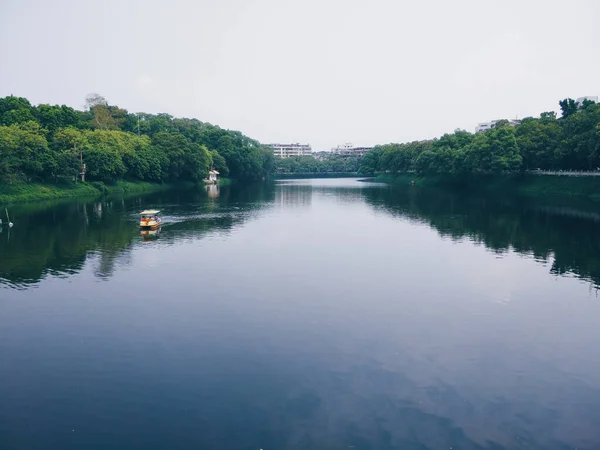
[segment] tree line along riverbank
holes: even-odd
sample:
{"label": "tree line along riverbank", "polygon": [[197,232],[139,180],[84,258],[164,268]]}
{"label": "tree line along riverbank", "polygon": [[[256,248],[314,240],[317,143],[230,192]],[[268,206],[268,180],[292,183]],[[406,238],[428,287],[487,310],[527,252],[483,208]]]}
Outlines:
{"label": "tree line along riverbank", "polygon": [[577,104],[572,98],[559,101],[561,112],[560,118],[553,112],[542,112],[539,117],[526,117],[515,126],[507,121],[499,121],[490,130],[474,134],[460,129],[435,139],[377,146],[362,158],[360,171],[367,173],[391,173],[414,172],[422,176],[450,175],[469,179],[470,175],[491,174],[516,174],[531,170],[563,170],[596,171],[600,166],[600,104],[586,100]]}
{"label": "tree line along riverbank", "polygon": [[[86,97],[86,108],[82,111],[63,105],[32,105],[27,99],[11,96],[0,99],[0,185],[12,185],[34,183],[59,186],[71,183],[84,172],[86,181],[112,185],[123,180],[157,184],[202,181],[212,166],[224,176],[242,180],[259,180],[273,172],[274,157],[271,149],[237,131],[226,130],[212,124],[194,119],[176,118],[168,114],[131,113],[115,105],[111,105],[101,96],[94,94]],[[81,186],[70,190],[85,190]]]}
{"label": "tree line along riverbank", "polygon": [[395,185],[447,188],[454,190],[459,190],[499,192],[532,196],[544,196],[583,197],[600,203],[600,177],[594,176],[580,176],[538,175],[517,173],[508,175],[482,174],[475,174],[458,176],[451,174],[386,173],[377,175],[369,180]]}
{"label": "tree line along riverbank", "polygon": [[[25,98],[11,96],[0,99],[0,203],[123,192],[138,192],[164,189],[182,183],[196,183],[203,180],[212,166],[224,176],[241,181],[261,180],[274,176],[291,177],[314,173],[383,174],[378,178],[387,182],[403,182],[403,174],[412,177],[417,176],[416,184],[445,184],[512,188],[516,186],[529,193],[548,193],[593,196],[599,192],[596,181],[557,177],[529,178],[523,174],[528,170],[595,170],[600,167],[600,105],[586,100],[579,104],[571,99],[560,100],[561,117],[552,112],[543,112],[537,118],[527,117],[515,126],[507,121],[499,121],[490,130],[476,134],[458,130],[435,139],[377,146],[361,158],[330,157],[322,160],[310,157],[276,159],[269,147],[236,131],[226,130],[198,119],[176,118],[168,114],[132,113],[108,102],[96,93],[86,97],[86,109],[78,110],[65,106],[43,104],[34,106]],[[88,183],[74,184],[83,172]]]}

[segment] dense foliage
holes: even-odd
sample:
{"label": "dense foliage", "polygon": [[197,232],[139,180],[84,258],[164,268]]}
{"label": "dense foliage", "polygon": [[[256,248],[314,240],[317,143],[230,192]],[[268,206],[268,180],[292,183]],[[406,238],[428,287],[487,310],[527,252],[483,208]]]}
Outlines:
{"label": "dense foliage", "polygon": [[361,172],[401,172],[414,171],[421,174],[432,174],[501,173],[540,169],[553,170],[597,170],[600,166],[600,104],[585,100],[580,106],[573,99],[564,99],[560,104],[562,115],[559,119],[554,112],[543,112],[539,118],[524,118],[518,126],[511,126],[508,121],[499,121],[490,131],[474,134],[460,130],[437,139],[400,144],[390,144],[378,146],[364,156],[361,162]]}
{"label": "dense foliage", "polygon": [[120,179],[155,181],[197,181],[206,177],[211,166],[225,176],[246,180],[261,179],[274,171],[274,158],[270,149],[236,131],[225,130],[197,119],[175,118],[167,114],[133,114],[116,106],[109,105],[103,97],[93,94],[86,98],[86,108],[83,112],[63,105],[32,105],[27,99],[11,96],[0,99],[0,182],[9,183],[24,181],[49,181],[72,180],[81,170],[81,159],[86,167],[86,179],[113,182]]}
{"label": "dense foliage", "polygon": [[353,173],[357,172],[360,166],[360,158],[355,156],[351,157],[344,157],[336,155],[330,155],[322,159],[318,159],[311,156],[305,156],[285,158],[277,158],[276,167],[276,172],[280,174],[297,174],[320,173]]}

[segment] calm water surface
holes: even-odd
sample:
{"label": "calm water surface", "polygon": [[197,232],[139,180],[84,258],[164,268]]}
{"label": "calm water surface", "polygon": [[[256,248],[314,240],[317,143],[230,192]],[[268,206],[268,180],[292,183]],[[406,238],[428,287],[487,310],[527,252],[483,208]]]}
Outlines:
{"label": "calm water surface", "polygon": [[[600,281],[600,213],[587,205],[558,206],[548,203],[384,186],[341,179],[289,181],[264,186],[223,188],[218,192],[175,192],[101,201],[15,206],[12,211],[15,228],[0,232],[0,448],[4,450],[39,449],[473,449],[600,449],[600,301],[596,287]],[[164,210],[165,224],[159,237],[143,237],[136,227],[136,213],[149,206]]]}

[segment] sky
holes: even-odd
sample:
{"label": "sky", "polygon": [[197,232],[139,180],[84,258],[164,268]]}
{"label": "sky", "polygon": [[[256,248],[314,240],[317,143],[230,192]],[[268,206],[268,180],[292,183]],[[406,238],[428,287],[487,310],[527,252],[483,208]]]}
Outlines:
{"label": "sky", "polygon": [[85,96],[93,91],[131,112],[168,113],[177,117],[191,117],[241,132],[264,143],[281,142],[310,143],[317,152],[348,141],[360,146],[428,139],[459,128],[473,131],[477,123],[494,119],[536,116],[542,111],[558,110],[559,99],[600,94],[600,2],[593,0],[450,0],[306,0],[298,1],[276,0],[0,0],[0,96],[14,95],[28,98],[33,103],[65,104],[82,110]]}

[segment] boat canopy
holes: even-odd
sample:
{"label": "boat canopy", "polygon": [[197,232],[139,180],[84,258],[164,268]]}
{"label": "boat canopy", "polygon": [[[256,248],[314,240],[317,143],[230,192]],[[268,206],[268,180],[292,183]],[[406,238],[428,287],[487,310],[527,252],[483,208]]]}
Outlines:
{"label": "boat canopy", "polygon": [[155,215],[159,213],[161,211],[157,210],[145,210],[141,212],[140,215]]}

